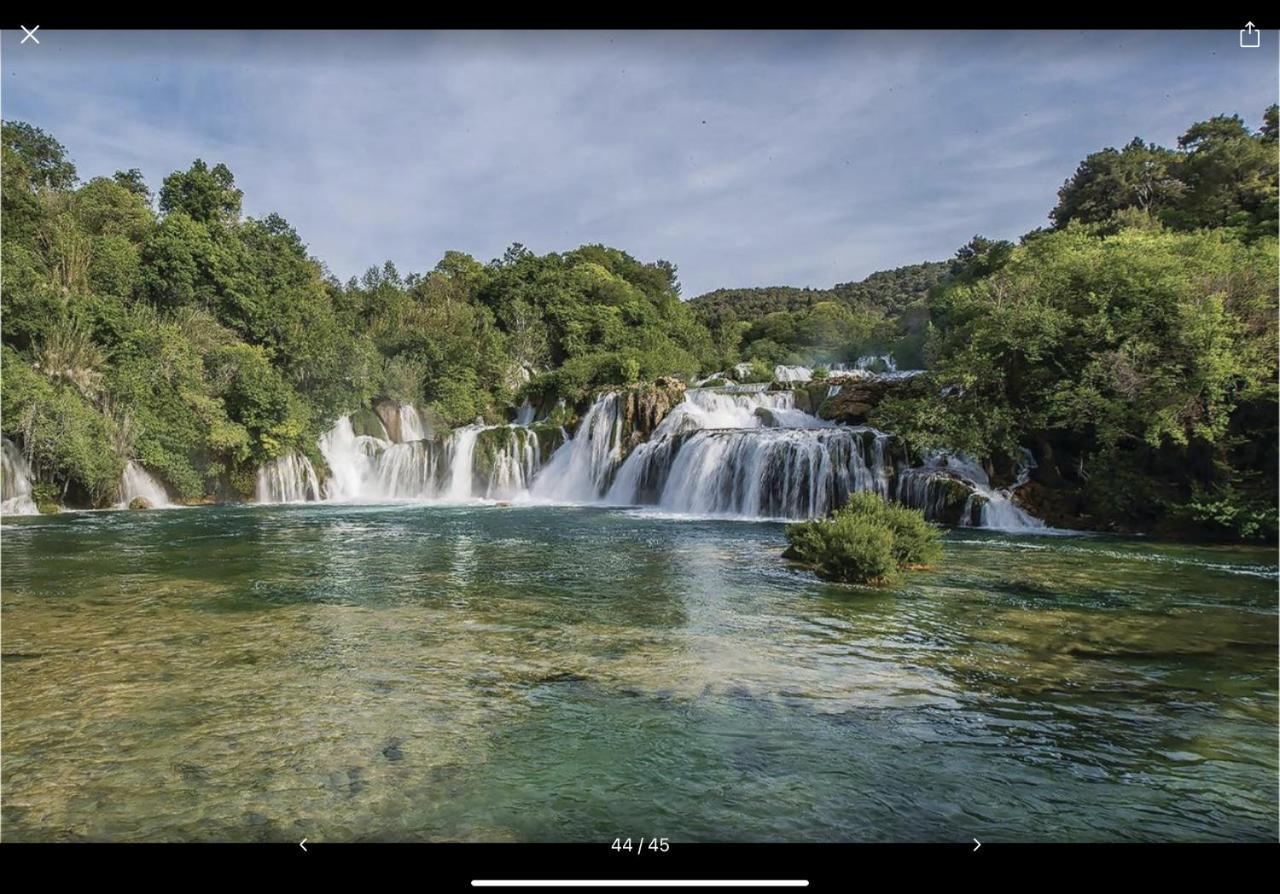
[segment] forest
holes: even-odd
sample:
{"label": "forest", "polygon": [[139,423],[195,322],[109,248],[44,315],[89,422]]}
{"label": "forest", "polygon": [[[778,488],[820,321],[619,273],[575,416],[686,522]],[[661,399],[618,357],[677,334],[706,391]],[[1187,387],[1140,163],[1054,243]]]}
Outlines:
{"label": "forest", "polygon": [[344,283],[335,278],[282,216],[246,217],[232,171],[198,159],[165,177],[155,196],[138,169],[82,180],[66,148],[36,125],[3,124],[2,430],[25,454],[35,476],[38,500],[76,506],[109,506],[130,459],[157,475],[184,503],[248,499],[261,464],[294,450],[322,465],[315,442],[334,420],[381,397],[417,405],[440,431],[475,421],[506,422],[529,395],[579,405],[597,390],[672,377],[689,383],[742,362],[821,365],[892,351],[900,366],[926,368],[928,386],[883,400],[867,420],[921,454],[942,447],[1005,463],[1022,448],[1038,459],[1027,500],[1051,523],[1186,536],[1275,539],[1277,451],[1277,124],[1273,105],[1256,131],[1235,115],[1192,124],[1172,149],[1136,140],[1089,155],[1063,186],[1046,225],[1012,242],[975,237],[949,260],[898,268],[826,289],[771,288],[723,289],[682,301],[676,265],[597,244],[539,256],[517,243],[490,262],[449,250],[426,272],[402,273],[388,262]]}

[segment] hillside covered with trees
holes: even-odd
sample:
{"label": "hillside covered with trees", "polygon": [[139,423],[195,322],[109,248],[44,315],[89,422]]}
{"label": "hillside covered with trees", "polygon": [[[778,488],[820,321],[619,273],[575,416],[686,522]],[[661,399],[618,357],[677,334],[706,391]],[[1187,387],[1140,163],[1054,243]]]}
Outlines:
{"label": "hillside covered with trees", "polygon": [[827,289],[766,288],[716,291],[682,302],[675,266],[596,244],[539,257],[517,244],[489,263],[451,250],[426,272],[402,273],[389,263],[342,284],[282,217],[246,218],[232,171],[200,161],[167,177],[154,197],[136,169],[82,180],[63,146],[35,126],[6,121],[3,131],[3,434],[22,449],[46,498],[89,507],[111,503],[126,461],[137,460],[186,501],[246,499],[262,463],[295,450],[321,463],[315,441],[337,418],[381,397],[416,404],[442,429],[482,419],[501,423],[529,395],[579,404],[596,389],[670,377],[690,381],[740,362],[826,364],[891,350],[901,365],[928,368],[928,386],[877,405],[869,422],[902,438],[919,456],[935,449],[963,450],[1006,470],[1023,448],[1039,463],[1027,499],[1052,523],[1251,538],[1275,537],[1276,449],[1276,112],[1273,106],[1256,132],[1235,116],[1193,124],[1173,150],[1137,141],[1090,155],[1061,189],[1049,226],[1014,243],[975,238],[951,259],[890,270]]}

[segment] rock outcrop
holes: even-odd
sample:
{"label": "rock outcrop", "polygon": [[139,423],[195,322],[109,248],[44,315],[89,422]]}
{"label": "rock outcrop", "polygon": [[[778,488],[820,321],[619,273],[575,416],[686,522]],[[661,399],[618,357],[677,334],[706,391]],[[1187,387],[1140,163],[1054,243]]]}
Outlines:
{"label": "rock outcrop", "polygon": [[683,400],[686,388],[684,383],[674,378],[664,377],[652,382],[630,387],[619,394],[622,426],[621,435],[621,451],[624,458],[637,446],[647,440],[653,431],[673,408]]}
{"label": "rock outcrop", "polygon": [[825,392],[831,386],[839,385],[839,391],[825,398],[817,408],[817,415],[826,420],[853,425],[865,423],[870,412],[890,395],[913,396],[927,387],[922,377],[898,378],[869,376],[825,381],[819,383]]}

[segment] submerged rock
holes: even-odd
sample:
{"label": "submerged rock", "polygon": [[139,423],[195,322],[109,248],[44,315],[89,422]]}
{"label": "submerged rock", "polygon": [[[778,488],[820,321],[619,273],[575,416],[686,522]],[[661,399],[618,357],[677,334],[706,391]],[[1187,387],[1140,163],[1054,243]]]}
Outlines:
{"label": "submerged rock", "polygon": [[140,496],[132,499],[128,504],[128,509],[133,510],[149,510],[154,508],[150,500]]}

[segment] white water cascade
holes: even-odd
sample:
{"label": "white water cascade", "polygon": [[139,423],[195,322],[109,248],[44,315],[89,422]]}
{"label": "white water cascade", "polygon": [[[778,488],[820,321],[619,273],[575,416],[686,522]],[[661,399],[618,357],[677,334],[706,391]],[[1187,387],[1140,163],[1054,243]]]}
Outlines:
{"label": "white water cascade", "polygon": [[887,495],[884,443],[888,438],[872,429],[840,427],[795,408],[795,394],[789,391],[738,393],[693,388],[656,429],[648,441],[636,447],[624,462],[607,494],[607,502],[622,504],[650,504],[677,513],[776,518],[799,518],[821,515],[843,503],[854,490],[876,490]]}
{"label": "white water cascade", "polygon": [[118,495],[117,508],[129,508],[133,500],[141,498],[151,508],[169,507],[173,505],[168,493],[162,483],[135,461],[130,460],[126,465],[121,477]]}
{"label": "white water cascade", "polygon": [[[420,438],[396,442],[372,435],[356,435],[350,416],[343,416],[317,442],[330,474],[321,487],[311,462],[295,454],[275,460],[259,470],[257,494],[258,502],[332,501],[337,502],[377,502],[406,500],[459,502],[477,499],[507,500],[525,494],[543,465],[539,439],[531,429],[521,425],[488,426],[479,423],[458,428],[443,438]],[[398,411],[399,435],[424,431],[412,428],[412,421],[422,418],[414,408],[402,409]]]}
{"label": "white water cascade", "polygon": [[39,510],[32,497],[32,473],[25,457],[17,446],[7,438],[4,438],[2,455],[0,455],[0,515],[27,515],[38,514]]}
{"label": "white water cascade", "polygon": [[412,404],[403,403],[398,406],[400,442],[405,443],[425,439],[428,435],[422,416]]}
{"label": "white water cascade", "polygon": [[621,459],[621,443],[622,421],[618,395],[612,391],[598,398],[581,421],[574,436],[557,450],[542,472],[533,483],[532,493],[536,498],[558,502],[577,503],[598,501],[604,493]]}
{"label": "white water cascade", "polygon": [[[318,442],[330,473],[322,488],[307,458],[288,454],[259,471],[259,502],[332,501],[338,502],[511,500],[529,497],[540,502],[654,506],[671,513],[752,518],[809,518],[842,506],[852,492],[869,490],[923,510],[928,518],[946,523],[992,527],[1042,527],[1042,523],[1014,505],[1009,495],[1029,475],[1030,457],[1024,459],[1015,488],[995,490],[978,463],[942,453],[913,468],[893,437],[869,427],[838,425],[797,408],[795,390],[691,388],[643,442],[623,442],[625,400],[616,392],[604,393],[586,410],[572,438],[562,431],[563,443],[546,458],[536,429],[521,424],[461,426],[443,437],[393,441],[355,433],[349,416],[341,418]],[[413,408],[399,416],[401,432],[413,432],[409,420],[421,418]],[[527,407],[516,418],[529,417]]]}
{"label": "white water cascade", "polygon": [[304,456],[291,452],[270,461],[258,469],[255,492],[255,500],[260,503],[290,503],[317,500],[322,496],[317,475],[311,462]]}
{"label": "white water cascade", "polygon": [[984,468],[970,457],[942,452],[931,455],[922,466],[907,470],[900,477],[896,498],[901,502],[924,509],[927,514],[942,515],[945,505],[957,497],[956,482],[967,491],[959,517],[961,525],[1005,530],[1028,529],[1043,529],[1045,524],[1016,505],[1011,498],[1014,491],[1028,481],[1035,464],[1030,452],[1024,449],[1019,463],[1016,481],[1010,488],[994,489]]}

